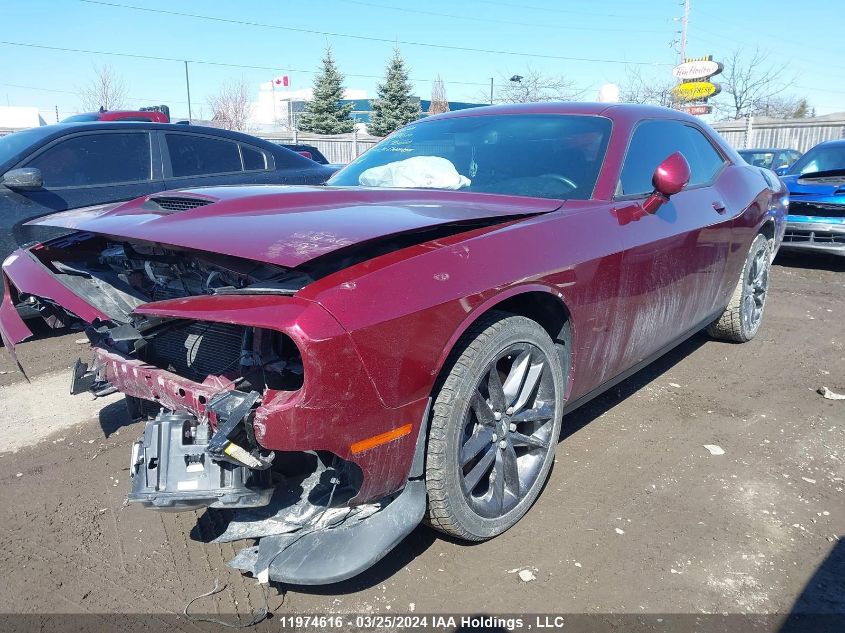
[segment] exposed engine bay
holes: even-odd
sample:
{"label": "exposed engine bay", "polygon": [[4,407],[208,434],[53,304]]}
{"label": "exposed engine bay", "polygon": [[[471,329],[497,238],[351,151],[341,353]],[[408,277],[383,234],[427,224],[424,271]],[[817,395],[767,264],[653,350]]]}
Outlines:
{"label": "exposed engine bay", "polygon": [[135,242],[120,241],[85,233],[79,233],[52,242],[33,251],[42,264],[48,267],[60,282],[111,317],[116,322],[128,322],[135,307],[144,303],[201,295],[249,293],[293,294],[312,280],[307,274],[276,266],[235,257]]}
{"label": "exposed engine bay", "polygon": [[[256,432],[256,417],[262,404],[281,405],[296,398],[305,383],[301,351],[291,337],[276,329],[228,322],[145,314],[143,307],[209,297],[275,295],[284,301],[314,279],[309,273],[241,258],[132,241],[115,240],[102,235],[78,233],[36,247],[27,253],[62,285],[108,317],[95,319],[85,329],[95,355],[92,363],[77,362],[72,375],[71,394],[90,392],[96,396],[123,392],[132,422],[144,422],[144,432],[132,448],[128,501],[159,511],[226,510],[226,529],[214,539],[221,542],[252,538],[261,540],[240,552],[231,565],[261,578],[308,584],[340,581],[371,565],[419,522],[424,498],[421,481],[410,482],[405,491],[365,504],[350,503],[361,489],[362,475],[359,465],[327,450],[276,451],[263,448]],[[15,291],[17,300],[29,300],[53,327],[81,322],[77,315],[49,299]],[[340,565],[338,559],[352,540],[363,544]]]}

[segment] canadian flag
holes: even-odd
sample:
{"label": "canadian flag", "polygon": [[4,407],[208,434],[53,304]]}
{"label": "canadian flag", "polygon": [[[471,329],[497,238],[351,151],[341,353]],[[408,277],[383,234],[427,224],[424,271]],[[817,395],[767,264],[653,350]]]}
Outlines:
{"label": "canadian flag", "polygon": [[281,76],[283,77],[278,77],[273,80],[274,85],[288,87],[289,85],[289,77],[287,76]]}

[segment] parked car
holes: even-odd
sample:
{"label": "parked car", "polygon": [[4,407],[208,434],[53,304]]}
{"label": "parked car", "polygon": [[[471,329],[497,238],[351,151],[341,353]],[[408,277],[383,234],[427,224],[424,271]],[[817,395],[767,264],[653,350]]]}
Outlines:
{"label": "parked car", "polygon": [[783,246],[785,250],[800,251],[810,251],[841,255],[845,255],[845,140],[822,142],[810,149],[794,164],[782,178],[789,191],[789,212]]}
{"label": "parked car", "polygon": [[133,121],[163,123],[170,123],[169,107],[165,106],[153,106],[151,107],[144,107],[137,110],[107,110],[103,108],[96,112],[84,113],[73,115],[62,120],[62,123],[72,123],[102,121]]}
{"label": "parked car", "polygon": [[759,167],[769,169],[776,172],[785,170],[801,157],[801,153],[794,149],[772,148],[762,148],[758,149],[744,149],[737,152],[748,164]]}
{"label": "parked car", "polygon": [[314,161],[324,165],[330,164],[328,160],[317,148],[312,145],[302,144],[280,144],[281,146],[296,152]]}
{"label": "parked car", "polygon": [[[147,420],[144,435],[132,448],[130,501],[158,509],[236,508],[236,513],[217,541],[259,538],[259,545],[242,550],[232,565],[261,577],[296,584],[322,584],[349,578],[376,562],[425,518],[436,529],[469,542],[490,539],[516,524],[538,497],[552,466],[563,417],[703,328],[720,340],[748,342],[760,329],[768,290],[769,264],[783,237],[785,188],[772,172],[749,166],[703,122],[676,110],[626,104],[543,103],[476,108],[432,116],[402,128],[335,175],[326,188],[219,187],[163,192],[97,210],[63,213],[35,222],[78,232],[14,254],[2,268],[12,296],[33,295],[51,317],[86,321],[95,359],[74,369],[73,392],[123,392],[135,420]],[[9,350],[30,334],[7,300],[0,306],[0,330]]]}
{"label": "parked car", "polygon": [[37,226],[27,226],[24,222],[39,216],[75,208],[127,200],[160,191],[183,187],[230,184],[320,184],[334,172],[280,146],[249,135],[207,127],[131,122],[100,122],[86,124],[60,124],[35,128],[0,137],[0,261],[21,244],[59,235],[59,231]]}

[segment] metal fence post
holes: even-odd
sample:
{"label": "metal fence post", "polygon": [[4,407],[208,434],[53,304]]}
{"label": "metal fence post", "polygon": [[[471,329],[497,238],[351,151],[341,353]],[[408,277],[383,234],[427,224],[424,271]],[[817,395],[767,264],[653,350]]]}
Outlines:
{"label": "metal fence post", "polygon": [[753,115],[749,113],[747,116],[746,125],[745,137],[744,142],[744,148],[749,148],[753,147],[752,141],[753,127]]}

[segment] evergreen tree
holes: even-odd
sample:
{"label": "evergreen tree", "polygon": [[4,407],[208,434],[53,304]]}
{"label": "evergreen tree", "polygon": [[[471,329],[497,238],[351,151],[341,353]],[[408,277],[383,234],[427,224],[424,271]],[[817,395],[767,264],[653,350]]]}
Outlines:
{"label": "evergreen tree", "polygon": [[388,65],[384,84],[379,85],[377,91],[378,97],[372,104],[371,120],[367,127],[369,133],[375,136],[385,136],[397,129],[419,118],[420,114],[420,104],[411,97],[411,87],[408,76],[408,71],[398,49],[396,49],[393,56]]}
{"label": "evergreen tree", "polygon": [[430,106],[428,112],[430,114],[437,114],[451,111],[450,110],[443,82],[439,74],[433,85],[432,90]]}
{"label": "evergreen tree", "polygon": [[350,117],[353,106],[349,104],[341,105],[340,102],[344,97],[343,76],[338,70],[332,55],[331,48],[327,47],[323,60],[323,68],[314,80],[313,98],[306,104],[306,111],[299,121],[299,130],[321,134],[336,134],[352,132],[354,128],[354,122]]}

